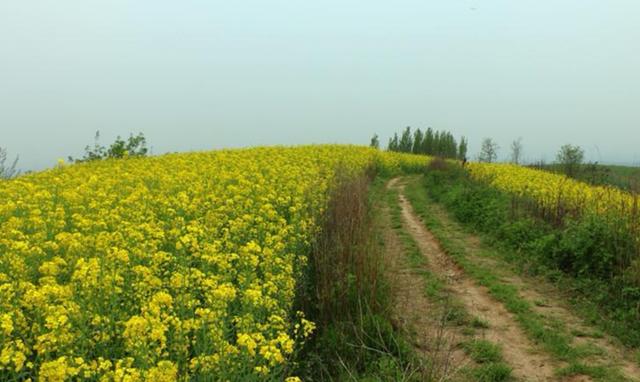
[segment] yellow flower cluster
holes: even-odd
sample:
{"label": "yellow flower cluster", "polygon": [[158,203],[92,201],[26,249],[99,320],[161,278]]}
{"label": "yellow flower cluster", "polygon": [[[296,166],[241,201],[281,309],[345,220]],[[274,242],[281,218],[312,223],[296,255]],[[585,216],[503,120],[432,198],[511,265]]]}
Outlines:
{"label": "yellow flower cluster", "polygon": [[342,146],[310,146],[290,148],[278,147],[167,155],[158,157],[102,161],[64,166],[0,183],[0,379],[53,381],[76,380],[114,381],[253,380],[282,374],[297,345],[312,333],[315,326],[300,313],[292,312],[297,280],[304,268],[310,243],[318,228],[318,218],[324,210],[337,166],[355,174],[374,164],[388,172],[420,168],[425,165],[426,157],[386,153],[364,147]]}
{"label": "yellow flower cluster", "polygon": [[560,205],[563,209],[601,213],[627,214],[639,208],[637,199],[631,195],[615,187],[603,186],[594,186],[571,179],[563,175],[553,173],[510,164],[469,163],[468,168],[472,176],[476,179],[488,182],[497,188],[512,194],[533,199],[548,209],[557,209]]}

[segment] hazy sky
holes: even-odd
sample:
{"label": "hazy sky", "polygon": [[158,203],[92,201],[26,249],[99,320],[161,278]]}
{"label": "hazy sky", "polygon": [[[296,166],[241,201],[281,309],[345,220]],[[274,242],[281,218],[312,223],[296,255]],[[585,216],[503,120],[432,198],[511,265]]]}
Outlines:
{"label": "hazy sky", "polygon": [[20,154],[22,168],[41,168],[55,164],[57,158],[81,154],[84,146],[92,142],[95,130],[101,130],[105,143],[130,132],[144,132],[156,153],[268,144],[333,143],[368,143],[371,134],[378,133],[385,144],[389,135],[405,126],[442,128],[470,138],[471,152],[476,152],[483,137],[494,137],[502,147],[501,156],[506,157],[510,141],[523,136],[526,158],[551,160],[561,143],[581,144],[591,159],[614,162],[640,162],[640,1],[554,0],[326,1],[60,0],[0,0],[0,146]]}

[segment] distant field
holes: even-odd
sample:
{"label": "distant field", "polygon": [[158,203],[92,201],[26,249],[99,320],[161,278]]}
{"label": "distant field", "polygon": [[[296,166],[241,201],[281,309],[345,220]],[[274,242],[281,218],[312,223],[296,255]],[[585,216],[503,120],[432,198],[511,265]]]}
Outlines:
{"label": "distant field", "polygon": [[[593,184],[600,185],[611,185],[626,190],[631,190],[640,191],[640,166],[634,166],[589,164],[581,165],[581,170],[577,179]],[[559,165],[553,164],[539,166],[533,166],[549,171],[561,173],[562,171]]]}
{"label": "distant field", "polygon": [[604,165],[602,167],[609,170],[611,184],[618,186],[622,188],[628,188],[634,184],[640,183],[640,167],[636,166],[605,165]]}

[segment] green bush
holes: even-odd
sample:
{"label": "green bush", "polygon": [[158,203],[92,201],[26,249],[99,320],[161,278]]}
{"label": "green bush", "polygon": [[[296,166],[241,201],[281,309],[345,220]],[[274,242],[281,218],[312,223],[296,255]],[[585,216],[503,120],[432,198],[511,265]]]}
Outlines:
{"label": "green bush", "polygon": [[555,261],[562,270],[573,275],[594,278],[610,279],[613,275],[617,250],[612,239],[616,234],[605,220],[596,216],[588,216],[582,219],[570,221],[564,230],[553,254]]}
{"label": "green bush", "polygon": [[549,230],[546,226],[533,218],[526,217],[518,220],[511,221],[506,224],[503,221],[495,231],[496,237],[500,241],[508,243],[515,248],[520,250],[528,247],[542,238],[545,237]]}

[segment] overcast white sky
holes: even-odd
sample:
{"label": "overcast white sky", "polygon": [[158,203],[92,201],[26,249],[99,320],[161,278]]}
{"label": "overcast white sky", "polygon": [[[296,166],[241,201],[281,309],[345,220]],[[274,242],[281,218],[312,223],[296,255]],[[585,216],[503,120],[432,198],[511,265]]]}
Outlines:
{"label": "overcast white sky", "polygon": [[367,143],[374,132],[386,143],[388,136],[406,126],[445,129],[470,139],[472,153],[478,150],[482,137],[494,137],[503,148],[500,155],[505,158],[510,141],[523,136],[526,158],[552,160],[560,144],[580,144],[592,160],[640,163],[640,1],[559,0],[313,1],[111,0],[1,0],[0,5],[0,146],[21,157],[21,168],[37,169],[53,165],[59,157],[81,154],[85,145],[92,142],[95,130],[101,130],[105,143],[129,132],[144,132],[156,153],[269,144],[336,143]]}

